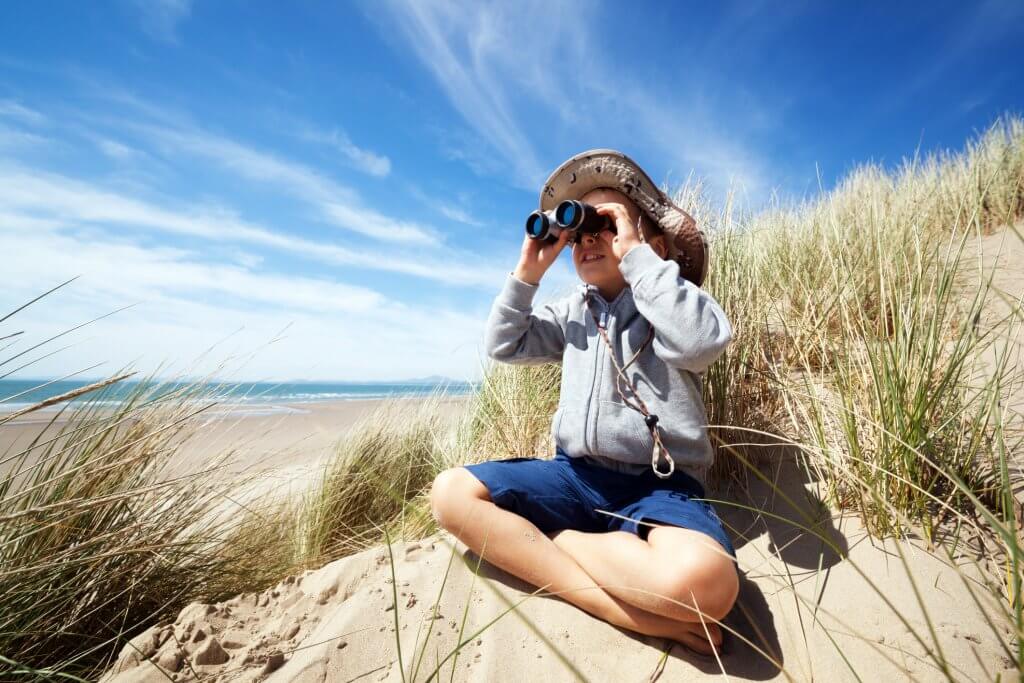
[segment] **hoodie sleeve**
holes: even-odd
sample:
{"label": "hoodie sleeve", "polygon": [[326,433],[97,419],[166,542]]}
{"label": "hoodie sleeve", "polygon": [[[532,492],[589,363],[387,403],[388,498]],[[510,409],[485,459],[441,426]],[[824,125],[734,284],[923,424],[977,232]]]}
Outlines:
{"label": "hoodie sleeve", "polygon": [[539,287],[524,282],[510,274],[492,307],[487,321],[484,340],[487,354],[492,359],[508,363],[529,365],[553,362],[561,362],[565,345],[565,332],[568,316],[568,300],[563,300],[544,305],[534,314],[531,304]]}
{"label": "hoodie sleeve", "polygon": [[708,293],[693,283],[679,276],[679,267],[676,262],[662,259],[648,244],[643,244],[629,251],[620,261],[620,270],[632,289],[636,309],[654,327],[653,351],[668,364],[701,374],[722,354],[732,339],[732,329],[722,308]]}

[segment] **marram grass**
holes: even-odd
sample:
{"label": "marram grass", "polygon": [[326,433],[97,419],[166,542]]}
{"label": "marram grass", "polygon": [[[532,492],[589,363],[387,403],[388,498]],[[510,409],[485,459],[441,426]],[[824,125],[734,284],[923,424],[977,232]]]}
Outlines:
{"label": "marram grass", "polygon": [[[189,601],[204,596],[227,596],[268,580],[285,568],[251,560],[238,533],[237,515],[224,515],[237,484],[216,476],[228,457],[216,458],[203,472],[180,475],[171,470],[176,454],[196,431],[196,417],[213,403],[201,384],[166,392],[153,383],[142,383],[110,409],[103,391],[57,423],[58,413],[29,446],[3,455],[0,482],[0,614],[0,653],[10,660],[11,671],[21,667],[54,669],[89,677],[102,668],[129,637],[158,618],[170,616]],[[220,520],[206,525],[201,520]]]}
{"label": "marram grass", "polygon": [[[797,204],[745,213],[731,197],[717,207],[694,182],[675,192],[713,237],[713,258],[707,288],[724,307],[736,331],[735,341],[705,376],[705,400],[717,455],[713,481],[735,491],[728,503],[742,506],[744,482],[764,476],[759,465],[791,453],[824,485],[831,506],[857,510],[874,535],[900,535],[920,528],[948,552],[968,543],[980,553],[974,563],[994,580],[979,590],[973,608],[985,615],[1009,658],[1022,667],[1022,557],[1011,455],[1019,440],[1018,424],[1003,413],[998,399],[1017,371],[1004,354],[981,376],[974,365],[979,355],[1024,322],[1019,304],[991,328],[976,325],[992,293],[970,268],[969,240],[1019,220],[1024,210],[1024,121],[1008,116],[967,144],[965,151],[912,159],[892,171],[872,164],[854,171],[832,191]],[[0,671],[96,676],[130,637],[195,600],[210,601],[270,585],[289,573],[381,543],[387,530],[410,539],[435,530],[425,498],[434,475],[447,467],[485,459],[550,454],[549,421],[558,401],[559,368],[494,366],[454,427],[440,418],[434,404],[400,412],[392,403],[342,440],[319,478],[301,500],[258,500],[233,508],[213,471],[168,478],[167,467],[189,431],[202,387],[162,396],[136,395],[111,412],[87,402],[56,438],[43,433],[27,454],[7,454],[0,505],[0,587],[7,598],[0,607]],[[944,656],[931,624],[909,629],[924,647],[935,676],[955,680],[959,672]],[[806,618],[814,624],[820,607],[806,604]],[[871,677],[849,662],[853,676]]]}

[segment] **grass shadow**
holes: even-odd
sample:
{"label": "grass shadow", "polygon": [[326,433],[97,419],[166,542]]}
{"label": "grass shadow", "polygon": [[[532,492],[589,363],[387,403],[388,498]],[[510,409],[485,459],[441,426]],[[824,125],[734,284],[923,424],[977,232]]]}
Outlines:
{"label": "grass shadow", "polygon": [[827,569],[839,563],[846,557],[849,547],[845,534],[835,524],[835,520],[821,493],[816,492],[818,480],[814,473],[801,466],[797,450],[793,448],[780,453],[776,461],[760,467],[771,483],[752,477],[743,491],[735,491],[719,499],[714,499],[716,509],[737,550],[763,535],[769,536],[767,550],[789,565],[805,569]]}
{"label": "grass shadow", "polygon": [[[725,635],[724,651],[721,655],[721,661],[727,675],[748,680],[768,680],[777,676],[784,661],[772,613],[760,587],[740,572],[740,592],[736,604],[722,622]],[[698,655],[671,641],[644,635],[623,628],[615,627],[620,632],[638,643],[658,651],[669,650],[669,656],[684,661],[704,673],[717,674],[723,672],[714,658]],[[462,558],[467,566],[479,567],[478,578],[498,582],[510,589],[528,595],[536,591],[535,587],[484,560],[471,550],[463,549]],[[555,595],[537,594],[537,599],[563,601]],[[778,660],[772,662],[750,645],[748,641]]]}

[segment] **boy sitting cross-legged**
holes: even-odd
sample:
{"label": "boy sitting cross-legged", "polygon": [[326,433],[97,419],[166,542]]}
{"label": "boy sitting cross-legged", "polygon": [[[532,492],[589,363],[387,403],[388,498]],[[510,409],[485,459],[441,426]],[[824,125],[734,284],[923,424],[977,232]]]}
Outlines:
{"label": "boy sitting cross-legged", "polygon": [[[431,494],[432,509],[438,523],[491,563],[611,623],[644,634],[672,639],[706,655],[721,644],[722,634],[716,623],[730,611],[739,590],[734,548],[711,504],[703,500],[706,474],[713,460],[701,390],[702,374],[730,343],[732,332],[722,308],[699,286],[706,270],[706,246],[692,219],[668,199],[630,158],[610,150],[591,150],[566,161],[551,175],[541,195],[541,210],[549,210],[565,199],[579,199],[613,220],[599,234],[563,231],[554,245],[526,237],[518,264],[493,305],[484,337],[488,353],[495,360],[520,364],[562,363],[560,402],[551,427],[557,449],[554,459],[519,458],[448,469],[437,476]],[[572,295],[533,311],[531,304],[542,276],[570,241],[573,262],[583,285]]]}

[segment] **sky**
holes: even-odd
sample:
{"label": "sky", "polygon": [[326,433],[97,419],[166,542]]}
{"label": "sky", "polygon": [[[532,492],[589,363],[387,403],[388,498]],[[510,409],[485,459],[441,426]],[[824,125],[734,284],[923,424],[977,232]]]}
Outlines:
{"label": "sky", "polygon": [[[771,201],[797,201],[827,190],[859,163],[894,165],[914,153],[958,148],[1004,113],[1024,113],[1024,4],[1017,2],[860,3],[500,1],[253,2],[237,0],[113,0],[105,2],[4,2],[0,13],[0,317],[72,277],[72,282],[0,324],[0,351],[0,375],[28,363],[15,377],[100,377],[125,367],[166,376],[209,375],[244,381],[393,380],[431,376],[478,379],[487,362],[480,343],[489,307],[518,258],[525,216],[536,207],[542,182],[564,159],[595,146],[623,150],[669,189],[700,177],[714,198],[731,188],[751,210]],[[565,254],[544,279],[538,301],[568,291],[578,280]]]}

